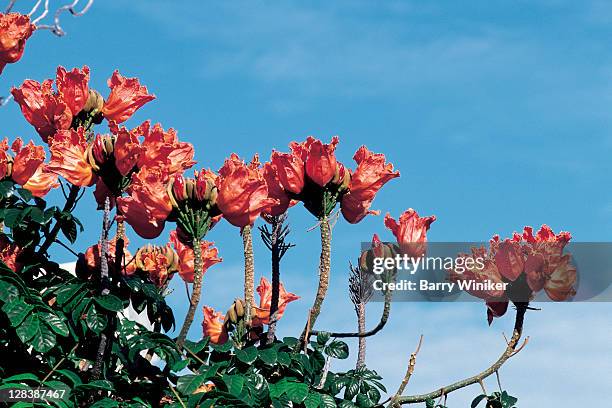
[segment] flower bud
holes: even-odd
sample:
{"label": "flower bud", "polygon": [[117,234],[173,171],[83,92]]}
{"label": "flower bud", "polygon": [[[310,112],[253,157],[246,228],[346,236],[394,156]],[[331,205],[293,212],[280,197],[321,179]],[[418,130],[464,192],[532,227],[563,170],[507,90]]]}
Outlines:
{"label": "flower bud", "polygon": [[179,265],[179,261],[177,253],[168,245],[162,246],[156,246],[149,244],[137,250],[135,257],[135,264],[137,269],[142,271],[148,273],[150,280],[159,287],[163,286],[168,278],[174,273],[178,271]]}
{"label": "flower bud", "polygon": [[94,110],[98,111],[102,110],[104,104],[104,100],[100,93],[90,88],[88,98],[86,103],[84,107],[83,106],[83,111],[90,112]]}

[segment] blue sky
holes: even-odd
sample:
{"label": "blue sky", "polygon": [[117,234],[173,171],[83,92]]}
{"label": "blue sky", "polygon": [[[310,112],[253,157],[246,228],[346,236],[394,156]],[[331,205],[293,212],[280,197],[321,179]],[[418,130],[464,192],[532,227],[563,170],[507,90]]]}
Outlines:
{"label": "blue sky", "polygon": [[[139,111],[130,124],[149,118],[178,130],[181,138],[194,144],[198,166],[216,169],[232,151],[246,158],[257,152],[265,159],[273,148],[285,150],[288,143],[312,135],[327,140],[339,134],[338,157],[347,164],[360,144],[386,154],[403,175],[383,188],[373,207],[397,215],[408,207],[438,217],[428,236],[435,241],[484,241],[494,234],[508,235],[526,225],[548,224],[555,230],[570,230],[577,241],[608,241],[612,227],[612,193],[610,188],[612,141],[612,5],[604,1],[566,2],[552,0],[536,2],[346,2],[228,2],[96,1],[88,14],[80,18],[62,17],[67,36],[59,39],[47,32],[35,32],[20,63],[6,68],[0,80],[0,95],[25,78],[51,78],[57,65],[91,67],[93,87],[106,94],[106,80],[114,69],[139,78],[159,98]],[[609,304],[558,304],[549,303],[527,317],[526,334],[533,336],[526,349],[502,369],[502,382],[523,406],[584,406],[600,402],[600,392],[612,386]],[[395,303],[387,330],[369,343],[368,365],[382,373],[390,390],[396,388],[420,333],[426,337],[408,393],[423,392],[484,369],[505,346],[500,332],[512,330],[510,316],[487,327],[481,304],[449,304],[439,305]],[[315,221],[301,206],[289,211],[295,247],[286,257],[282,272],[287,288],[303,297],[289,306],[280,334],[298,334],[315,291],[319,233],[306,231]],[[374,231],[391,240],[379,217],[370,217],[354,227],[340,219],[334,229],[332,286],[318,327],[352,329],[355,323],[346,290],[347,264],[358,255],[360,241],[368,241]],[[202,302],[223,310],[241,293],[241,241],[237,229],[223,222],[206,237],[217,244],[225,262],[212,268],[206,276]],[[13,102],[0,109],[1,136],[38,139]],[[76,244],[81,250],[97,240],[99,214],[92,214],[90,196],[81,205],[79,215],[88,228]],[[170,300],[181,323],[187,303],[178,277]],[[255,246],[257,275],[270,276],[266,251],[258,241]],[[480,391],[478,387],[449,396],[450,407],[462,406]],[[368,319],[374,324],[381,305],[371,305]],[[196,339],[201,333],[198,318],[189,335]],[[54,254],[61,260],[70,261],[70,254],[60,249]],[[337,369],[352,366],[353,358],[333,366]],[[143,242],[132,235],[132,251]],[[494,390],[495,380],[486,382]]]}

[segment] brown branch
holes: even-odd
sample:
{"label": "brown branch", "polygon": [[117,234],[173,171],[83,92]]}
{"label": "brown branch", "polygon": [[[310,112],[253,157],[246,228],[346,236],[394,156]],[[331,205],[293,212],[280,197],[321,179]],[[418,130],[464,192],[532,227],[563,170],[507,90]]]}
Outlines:
{"label": "brown branch", "polygon": [[521,338],[525,313],[528,308],[528,303],[516,303],[516,316],[515,320],[514,333],[502,355],[487,369],[473,376],[438,389],[426,394],[407,396],[398,398],[395,404],[411,404],[424,402],[430,399],[434,399],[470,385],[478,383],[493,374],[497,372],[502,365],[524,347],[524,345],[518,349],[516,348]]}
{"label": "brown branch", "polygon": [[398,406],[397,402],[403,393],[414,371],[415,366],[416,362],[416,358],[421,348],[423,340],[423,335],[421,335],[416,349],[411,355],[409,361],[408,367],[405,375],[397,391],[388,406],[390,408]]}
{"label": "brown branch", "polygon": [[252,313],[252,307],[254,300],[254,259],[252,241],[251,225],[246,225],[241,232],[243,238],[244,258],[244,288],[245,310],[245,322],[247,327],[249,327],[251,323]]}
{"label": "brown branch", "polygon": [[[366,328],[366,316],[365,318],[366,310],[366,306],[365,302],[361,302],[357,304],[356,303],[355,307],[357,315],[358,325],[358,332],[361,333],[365,332]],[[366,347],[366,337],[358,337],[358,355],[356,364],[356,368],[359,369],[365,365]]]}
{"label": "brown branch", "polygon": [[194,275],[193,288],[190,300],[190,305],[182,327],[178,337],[176,343],[179,348],[183,347],[185,341],[190,327],[193,322],[198,304],[200,299],[203,273],[202,256],[200,241],[200,238],[193,238],[192,243],[194,254]]}
{"label": "brown branch", "polygon": [[[319,282],[317,291],[313,306],[310,310],[308,322],[308,328],[313,327],[320,313],[322,305],[326,295],[329,284],[331,261],[331,230],[328,218],[324,217],[320,222],[320,227],[321,249],[319,268]],[[301,342],[307,343],[309,335],[308,334],[307,328],[305,328],[301,336]],[[309,333],[312,334],[313,330]]]}

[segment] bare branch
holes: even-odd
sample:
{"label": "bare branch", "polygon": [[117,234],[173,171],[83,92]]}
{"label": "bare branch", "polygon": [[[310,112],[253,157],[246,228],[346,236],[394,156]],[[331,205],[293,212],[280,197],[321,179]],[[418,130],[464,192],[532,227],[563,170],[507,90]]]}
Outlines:
{"label": "bare branch", "polygon": [[416,350],[411,354],[407,370],[403,380],[400,385],[396,393],[392,399],[388,406],[391,408],[397,406],[397,402],[403,393],[414,371],[415,366],[416,362],[416,358],[421,348],[423,340],[423,335],[421,335]]}
{"label": "bare branch", "polygon": [[[66,33],[61,26],[60,19],[62,13],[68,11],[75,17],[79,17],[87,13],[93,4],[95,0],[88,0],[86,5],[79,12],[75,8],[81,0],[75,0],[71,3],[58,8],[55,13],[52,25],[38,25],[36,29],[47,29],[57,36],[64,36]],[[33,21],[33,24],[37,24],[41,20],[46,17],[49,11],[49,0],[45,0],[45,8],[42,14]],[[38,2],[34,7],[31,13],[34,13],[38,7],[40,2]]]}
{"label": "bare branch", "polygon": [[13,7],[16,2],[16,0],[10,0],[6,8],[4,13],[6,14],[10,12],[11,11]]}

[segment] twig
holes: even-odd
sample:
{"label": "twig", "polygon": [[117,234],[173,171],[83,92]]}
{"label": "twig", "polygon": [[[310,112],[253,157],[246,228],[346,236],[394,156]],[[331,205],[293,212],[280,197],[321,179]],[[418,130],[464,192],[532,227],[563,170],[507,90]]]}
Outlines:
{"label": "twig", "polygon": [[[69,11],[73,16],[78,17],[82,16],[90,9],[94,2],[94,0],[88,0],[87,4],[80,11],[76,11],[75,8],[80,1],[81,0],[74,0],[72,3],[58,8],[55,13],[53,23],[52,25],[38,25],[36,29],[46,29],[51,30],[52,33],[60,37],[65,35],[66,33],[63,29],[60,24],[60,18],[62,13]],[[33,25],[37,23],[41,20],[48,14],[49,8],[48,0],[45,0],[45,11],[38,18],[33,21]]]}
{"label": "twig", "polygon": [[324,387],[327,377],[331,364],[331,360],[329,356],[327,356],[325,360],[325,362],[322,375],[318,385],[314,388],[318,389],[322,389]]}
{"label": "twig", "polygon": [[171,390],[180,403],[183,408],[186,408],[186,406],[185,404],[178,394],[175,389],[172,385],[173,384],[168,383],[169,386]]}
{"label": "twig", "polygon": [[[516,347],[521,339],[525,313],[528,307],[528,303],[516,303],[516,313],[514,333],[502,355],[490,367],[476,375],[454,383],[426,394],[416,395],[401,397],[396,402],[400,404],[411,404],[424,402],[428,400],[444,396],[454,391],[479,382],[498,371],[501,366],[510,358],[516,354]],[[523,345],[517,350],[519,351],[525,346]]]}
{"label": "twig", "polygon": [[414,371],[415,366],[416,362],[416,358],[421,348],[423,340],[423,335],[421,335],[416,349],[411,355],[409,361],[408,367],[405,375],[397,391],[388,406],[389,408],[397,406],[397,402],[403,393]]}
{"label": "twig", "polygon": [[79,256],[79,254],[77,253],[61,241],[62,240],[56,239],[55,242],[59,244],[61,246],[67,250],[76,257],[78,258]]}
{"label": "twig", "polygon": [[199,362],[204,365],[206,365],[206,362],[204,361],[199,357],[190,349],[187,346],[183,345],[183,349],[185,350],[193,357]]}
{"label": "twig", "polygon": [[6,8],[4,13],[7,14],[11,11],[13,7],[16,2],[16,0],[10,0]]}

